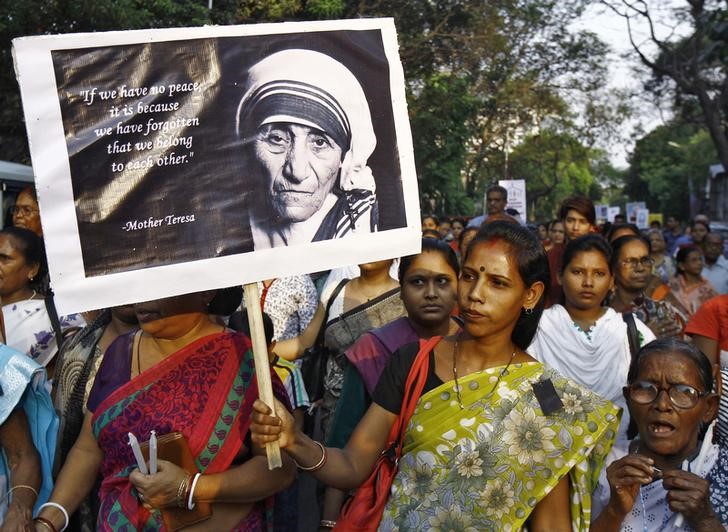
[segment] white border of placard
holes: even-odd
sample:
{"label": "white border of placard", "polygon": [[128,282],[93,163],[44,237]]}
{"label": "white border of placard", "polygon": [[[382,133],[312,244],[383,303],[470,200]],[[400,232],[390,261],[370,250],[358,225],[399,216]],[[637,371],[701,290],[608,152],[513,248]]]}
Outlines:
{"label": "white border of placard", "polygon": [[[13,49],[27,127],[51,278],[59,313],[64,314],[149,300],[203,290],[243,284],[263,279],[322,271],[337,267],[408,255],[419,251],[421,239],[418,189],[405,96],[405,79],[399,58],[395,27],[392,19],[360,19],[352,20],[148,30],[30,37],[14,39]],[[371,233],[365,233],[293,247],[281,247],[89,277],[85,276],[71,177],[71,172],[51,51],[209,38],[335,31],[340,30],[380,30],[389,70],[390,88],[406,221],[406,227]],[[123,242],[109,242],[108,246],[120,246]]]}

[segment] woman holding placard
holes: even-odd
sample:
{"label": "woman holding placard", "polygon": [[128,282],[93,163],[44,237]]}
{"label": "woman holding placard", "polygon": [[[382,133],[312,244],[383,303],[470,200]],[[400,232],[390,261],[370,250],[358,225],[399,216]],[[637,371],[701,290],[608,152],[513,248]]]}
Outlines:
{"label": "woman holding placard", "polygon": [[[253,440],[261,445],[274,440],[305,470],[313,471],[318,480],[341,489],[356,489],[368,478],[381,454],[401,435],[391,433],[403,405],[411,402],[404,392],[408,378],[424,387],[413,415],[404,425],[403,445],[397,471],[379,526],[381,530],[450,528],[484,530],[522,527],[528,519],[530,529],[543,530],[587,529],[590,518],[591,492],[618,425],[617,407],[547,368],[526,354],[543,308],[543,294],[549,282],[548,261],[539,240],[529,230],[511,223],[495,222],[484,227],[471,244],[464,261],[458,288],[458,301],[464,325],[461,333],[442,339],[436,337],[424,345],[411,344],[397,351],[391,358],[373,395],[373,403],[343,450],[324,447],[294,429],[291,416],[283,412],[274,418],[265,404],[256,401],[251,431]],[[408,370],[414,366],[424,368],[411,377]]]}
{"label": "woman holding placard", "polygon": [[[142,331],[119,337],[108,349],[95,380],[82,430],[59,475],[49,503],[37,517],[38,525],[60,531],[101,472],[102,480],[99,496],[101,503],[97,524],[99,530],[135,529],[153,530],[170,529],[174,519],[187,519],[188,524],[203,519],[199,526],[205,530],[262,530],[265,522],[265,499],[285,487],[292,481],[294,473],[291,461],[284,457],[283,467],[269,472],[264,450],[255,444],[250,449],[246,442],[252,402],[258,395],[249,340],[244,335],[229,331],[209,317],[231,313],[241,301],[240,292],[224,301],[211,290],[134,305]],[[154,430],[162,443],[165,435],[181,433],[173,449],[185,467],[160,459],[157,474],[144,475],[136,469],[138,463],[128,442],[132,435],[141,442],[149,439]],[[278,379],[273,377],[274,391],[285,402],[286,393]],[[210,506],[212,513],[199,511]]]}

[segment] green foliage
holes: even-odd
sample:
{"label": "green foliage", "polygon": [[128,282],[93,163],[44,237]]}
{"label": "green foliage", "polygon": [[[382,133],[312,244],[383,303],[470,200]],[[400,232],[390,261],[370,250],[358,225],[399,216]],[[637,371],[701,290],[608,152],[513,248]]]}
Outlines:
{"label": "green foliage", "polygon": [[[571,23],[580,15],[587,0],[496,0],[485,2],[464,2],[457,0],[214,0],[211,12],[203,0],[29,0],[12,4],[8,16],[0,20],[0,36],[5,43],[0,78],[0,117],[5,125],[0,137],[0,158],[27,162],[24,127],[20,118],[20,105],[9,52],[10,39],[17,35],[155,27],[266,22],[301,19],[351,18],[381,16],[394,17],[405,71],[416,162],[423,196],[434,201],[439,213],[473,214],[473,198],[481,198],[484,189],[491,181],[511,177],[528,177],[528,193],[541,213],[549,211],[562,195],[573,190],[589,191],[596,183],[589,169],[590,148],[608,133],[624,109],[610,101],[604,89],[606,47],[590,32],[573,33]],[[577,121],[575,104],[585,111]]]}
{"label": "green foliage", "polygon": [[470,95],[468,80],[457,76],[445,74],[436,74],[431,77],[411,104],[410,108],[416,164],[420,178],[420,192],[424,198],[434,198],[437,214],[471,212],[472,204],[465,194],[462,182],[461,174],[466,154],[466,145],[473,132],[472,125],[472,117],[478,106],[478,99]]}
{"label": "green foliage", "polygon": [[579,140],[569,133],[545,129],[538,134],[529,136],[514,150],[511,156],[511,174],[515,179],[526,179],[530,218],[539,219],[552,219],[561,201],[567,197],[577,193],[589,196],[600,192],[599,188],[594,188],[595,182],[592,172],[592,161],[598,154],[581,144]]}
{"label": "green foliage", "polygon": [[716,155],[715,148],[707,131],[694,125],[676,121],[657,128],[637,141],[634,151],[630,159],[630,167],[627,173],[625,190],[633,201],[645,201],[650,210],[684,219],[689,219],[689,183],[691,179],[694,192],[700,197],[700,192],[704,189],[708,166],[715,163]]}

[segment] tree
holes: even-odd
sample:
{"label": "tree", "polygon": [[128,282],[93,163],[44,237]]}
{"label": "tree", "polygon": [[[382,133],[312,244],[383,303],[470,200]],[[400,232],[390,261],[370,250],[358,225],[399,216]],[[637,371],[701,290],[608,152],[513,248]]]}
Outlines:
{"label": "tree", "polygon": [[318,18],[331,18],[341,15],[344,5],[342,0],[214,0],[213,10],[208,10],[206,2],[198,0],[24,0],[16,2],[3,2],[6,9],[0,21],[0,41],[2,48],[0,59],[0,146],[0,158],[25,163],[30,162],[18,88],[15,76],[11,54],[11,42],[14,37],[33,35],[190,26],[199,26],[207,24],[232,24]]}
{"label": "tree", "polygon": [[[478,197],[489,182],[510,176],[509,153],[527,136],[537,133],[542,127],[571,132],[591,147],[604,129],[608,110],[617,107],[605,102],[605,46],[590,32],[572,33],[570,27],[589,0],[497,0],[486,2],[465,2],[450,0],[214,0],[213,10],[207,11],[204,0],[96,0],[31,0],[15,3],[0,29],[6,51],[0,76],[0,93],[5,129],[0,135],[0,158],[28,161],[18,93],[9,53],[10,38],[20,35],[132,28],[241,23],[338,17],[394,16],[406,78],[408,101],[421,188],[429,197],[439,197],[438,210],[450,213],[471,213],[472,198]],[[587,119],[576,121],[573,102],[580,101]]]}
{"label": "tree", "polygon": [[676,119],[665,125],[658,127],[638,140],[630,159],[630,166],[627,172],[625,187],[625,193],[634,201],[645,201],[648,208],[652,211],[675,216],[681,219],[690,219],[690,207],[691,187],[695,199],[702,201],[708,166],[714,161],[715,153],[714,146],[706,129]]}
{"label": "tree", "polygon": [[[667,80],[671,83],[675,92],[676,101],[686,99],[700,109],[704,126],[709,134],[720,162],[728,169],[728,61],[728,11],[723,0],[685,0],[685,6],[673,10],[673,31],[666,37],[660,37],[657,33],[659,0],[655,0],[652,5],[646,0],[600,0],[604,4],[625,19],[630,43],[641,63],[651,70],[654,80],[647,87],[658,93],[665,89]],[[647,27],[648,39],[643,42],[638,41],[636,29],[637,24]],[[689,27],[689,35],[682,37],[678,30],[681,25]]]}
{"label": "tree", "polygon": [[526,180],[529,211],[534,219],[549,219],[553,217],[563,199],[574,194],[593,195],[602,195],[598,187],[594,188],[595,181],[592,172],[592,163],[600,153],[585,146],[572,134],[543,128],[538,134],[529,136],[513,150],[511,161],[513,174]]}

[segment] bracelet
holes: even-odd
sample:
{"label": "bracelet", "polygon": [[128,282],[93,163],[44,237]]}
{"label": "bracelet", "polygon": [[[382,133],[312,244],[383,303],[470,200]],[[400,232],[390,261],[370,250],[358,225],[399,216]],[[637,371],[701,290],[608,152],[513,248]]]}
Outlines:
{"label": "bracelet", "polygon": [[42,517],[36,517],[33,521],[41,524],[48,528],[51,532],[58,532],[58,531],[50,520],[47,519]]}
{"label": "bracelet", "polygon": [[194,510],[195,504],[193,501],[194,490],[195,490],[197,483],[202,474],[198,472],[195,475],[192,481],[187,502],[187,510]]}
{"label": "bracelet", "polygon": [[335,521],[322,519],[319,524],[319,528],[324,528],[331,529],[335,528],[337,522]]}
{"label": "bracelet", "polygon": [[38,509],[39,514],[41,510],[46,507],[52,507],[56,508],[61,511],[65,519],[65,523],[59,531],[62,532],[68,527],[69,523],[69,517],[68,513],[65,508],[61,505],[54,502],[50,501],[42,504]]}
{"label": "bracelet", "polygon": [[190,480],[192,477],[191,475],[187,475],[180,483],[177,494],[176,501],[176,506],[183,509],[186,508],[187,494],[189,487]]}
{"label": "bracelet", "polygon": [[30,490],[35,494],[36,498],[38,497],[38,493],[36,489],[29,485],[16,485],[9,490],[5,497],[7,498],[11,495],[13,491],[17,489],[24,488]]}
{"label": "bracelet", "polygon": [[313,466],[309,467],[305,467],[300,465],[294,460],[295,465],[296,463],[297,468],[303,471],[312,472],[316,471],[322,468],[326,462],[327,458],[327,454],[326,447],[319,442],[314,440],[314,443],[319,446],[322,452],[322,456],[318,463]]}

